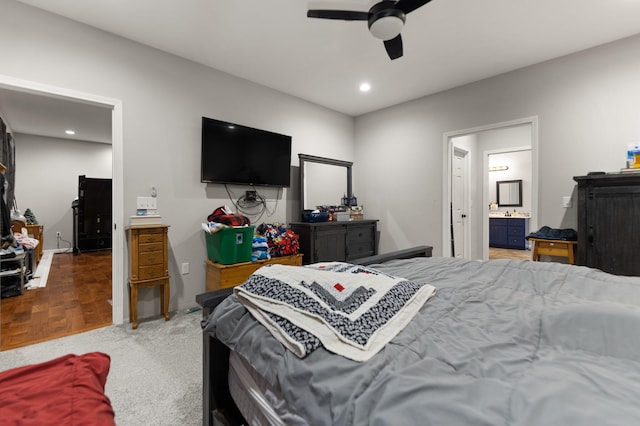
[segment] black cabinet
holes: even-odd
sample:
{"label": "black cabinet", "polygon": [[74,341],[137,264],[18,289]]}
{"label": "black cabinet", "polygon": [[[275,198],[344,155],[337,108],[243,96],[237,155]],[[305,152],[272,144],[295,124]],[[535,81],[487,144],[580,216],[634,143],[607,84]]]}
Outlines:
{"label": "black cabinet", "polygon": [[526,236],[528,235],[528,218],[508,217],[502,218],[489,218],[489,247],[505,248],[523,250],[527,248]]}
{"label": "black cabinet", "polygon": [[98,178],[90,178],[83,175],[79,176],[77,209],[74,226],[77,227],[74,240],[74,253],[81,251],[89,251],[111,249],[112,245],[112,183],[111,179]]}
{"label": "black cabinet", "polygon": [[355,221],[341,221],[316,223],[296,222],[290,223],[291,230],[299,235],[300,249],[304,256],[302,262],[306,264],[327,261],[348,261],[377,254],[376,236],[377,232],[377,220],[357,220]]}
{"label": "black cabinet", "polygon": [[621,174],[614,174],[583,176],[573,177],[578,184],[578,240],[576,261],[578,265],[588,266],[617,275],[640,276],[640,262],[637,257],[640,250],[640,174]]}

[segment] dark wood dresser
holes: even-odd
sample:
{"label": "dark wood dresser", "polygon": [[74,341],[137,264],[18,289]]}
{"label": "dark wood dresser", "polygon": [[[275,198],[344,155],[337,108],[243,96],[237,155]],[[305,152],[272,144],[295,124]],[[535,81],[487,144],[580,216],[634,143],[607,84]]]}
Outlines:
{"label": "dark wood dresser", "polygon": [[578,240],[576,264],[591,267],[617,275],[640,276],[640,261],[638,257],[640,252],[640,173],[610,174],[579,176],[573,178],[578,184]]}
{"label": "dark wood dresser", "polygon": [[313,223],[301,222],[290,222],[290,227],[293,232],[299,235],[300,252],[304,254],[303,263],[307,264],[326,261],[346,261],[376,255],[377,251],[376,237],[377,233],[377,220],[356,220],[352,221],[340,221]]}

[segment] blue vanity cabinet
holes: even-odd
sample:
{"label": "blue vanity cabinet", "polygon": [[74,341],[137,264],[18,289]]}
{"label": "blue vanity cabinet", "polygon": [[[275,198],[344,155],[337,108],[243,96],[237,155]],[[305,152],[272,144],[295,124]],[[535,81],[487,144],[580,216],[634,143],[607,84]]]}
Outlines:
{"label": "blue vanity cabinet", "polygon": [[507,247],[508,238],[508,234],[507,223],[510,219],[502,218],[490,218],[489,221],[490,230],[489,233],[489,243],[490,247],[505,248]]}
{"label": "blue vanity cabinet", "polygon": [[528,244],[525,237],[529,234],[528,225],[529,219],[518,217],[506,217],[502,218],[489,218],[489,247],[516,249],[521,250],[526,250]]}

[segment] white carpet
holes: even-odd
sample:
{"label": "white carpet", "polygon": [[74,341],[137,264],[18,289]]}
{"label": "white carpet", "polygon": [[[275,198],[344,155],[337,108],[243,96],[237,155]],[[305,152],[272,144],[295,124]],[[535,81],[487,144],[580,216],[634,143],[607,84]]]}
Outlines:
{"label": "white carpet", "polygon": [[152,425],[157,426],[202,425],[202,333],[200,325],[201,311],[191,313],[173,313],[170,322],[162,318],[141,321],[137,330],[132,330],[130,324],[111,326],[68,337],[8,351],[0,352],[0,371],[19,366],[37,363],[70,353],[80,354],[99,350],[111,356],[111,366],[106,385],[106,393],[113,405],[116,423],[120,426]]}
{"label": "white carpet", "polygon": [[33,275],[32,279],[25,284],[25,288],[29,289],[44,288],[47,282],[49,273],[53,258],[54,252],[52,251],[44,251],[36,269],[35,273]]}

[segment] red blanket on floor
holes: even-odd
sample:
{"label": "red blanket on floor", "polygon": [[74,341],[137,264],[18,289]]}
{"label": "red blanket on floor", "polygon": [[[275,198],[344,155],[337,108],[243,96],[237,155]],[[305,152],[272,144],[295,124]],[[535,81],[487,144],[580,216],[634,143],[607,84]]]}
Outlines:
{"label": "red blanket on floor", "polygon": [[115,425],[114,414],[109,398],[103,393],[110,366],[110,358],[106,353],[94,352],[82,355],[66,355],[47,362],[15,368],[0,373],[0,425]]}

